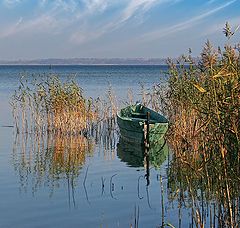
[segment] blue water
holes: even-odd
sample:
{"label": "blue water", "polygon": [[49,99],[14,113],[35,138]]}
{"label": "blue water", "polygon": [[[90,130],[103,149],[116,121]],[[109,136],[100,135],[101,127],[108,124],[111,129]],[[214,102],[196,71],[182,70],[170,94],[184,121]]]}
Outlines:
{"label": "blue water", "polygon": [[179,218],[178,201],[169,202],[167,198],[167,171],[170,159],[165,160],[160,169],[150,168],[149,184],[147,187],[146,170],[143,165],[144,161],[136,167],[134,157],[129,158],[127,153],[120,157],[118,151],[119,147],[117,143],[108,144],[101,142],[90,142],[85,139],[79,140],[92,146],[90,150],[86,149],[74,175],[68,171],[67,160],[68,156],[62,157],[57,148],[60,144],[69,153],[78,153],[80,149],[76,148],[77,143],[71,142],[59,143],[60,139],[51,139],[52,146],[47,146],[47,139],[38,140],[33,134],[27,138],[14,135],[14,128],[1,126],[6,125],[13,125],[9,103],[9,98],[19,86],[19,78],[23,75],[30,77],[39,77],[44,74],[58,74],[62,80],[68,80],[73,77],[84,90],[85,95],[94,97],[103,96],[110,83],[118,98],[125,99],[129,88],[138,99],[140,91],[139,83],[143,83],[146,88],[150,87],[166,77],[163,72],[167,70],[167,66],[39,66],[0,66],[0,184],[0,228],[57,227],[130,227],[134,227],[134,219],[138,217],[138,227],[158,227],[162,224],[161,187],[159,177],[163,177],[165,220],[175,226],[181,224],[182,228],[190,225],[191,219],[188,209],[184,209]]}
{"label": "blue water", "polygon": [[19,84],[19,78],[22,76],[28,76],[29,79],[33,76],[54,74],[59,75],[62,79],[67,80],[74,78],[84,90],[87,96],[99,96],[111,85],[116,92],[120,95],[124,95],[128,89],[139,90],[140,86],[138,85],[143,84],[147,87],[151,87],[154,83],[158,83],[160,78],[165,77],[163,73],[167,71],[167,66],[160,66],[156,65],[150,66],[138,65],[134,66],[130,65],[126,66],[112,65],[95,65],[91,66],[87,65],[79,66],[80,65],[74,66],[64,66],[60,65],[54,66],[40,66],[36,65],[30,66],[21,66],[0,66],[0,76],[1,82],[0,89],[1,93],[4,92],[8,92],[16,89]]}

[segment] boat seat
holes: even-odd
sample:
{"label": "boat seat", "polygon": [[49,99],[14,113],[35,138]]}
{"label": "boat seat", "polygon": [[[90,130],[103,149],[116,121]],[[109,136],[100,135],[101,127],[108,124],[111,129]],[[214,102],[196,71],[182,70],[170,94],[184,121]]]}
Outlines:
{"label": "boat seat", "polygon": [[[132,121],[137,122],[145,122],[146,120],[147,119],[140,118],[136,118],[132,117],[132,119],[131,117]],[[153,119],[152,118],[149,122],[149,124],[153,124],[158,123],[158,121]]]}
{"label": "boat seat", "polygon": [[145,122],[146,120],[147,119],[139,118],[131,117],[131,120],[135,122]]}
{"label": "boat seat", "polygon": [[146,119],[147,117],[147,115],[143,113],[132,112],[131,115],[131,117],[136,118],[142,119]]}

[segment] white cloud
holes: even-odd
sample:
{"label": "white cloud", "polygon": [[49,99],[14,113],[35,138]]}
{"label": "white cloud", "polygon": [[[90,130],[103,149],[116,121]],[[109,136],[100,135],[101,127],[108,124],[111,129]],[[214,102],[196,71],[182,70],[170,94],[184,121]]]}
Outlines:
{"label": "white cloud", "polygon": [[47,4],[48,0],[39,0],[39,4],[42,8],[43,7]]}
{"label": "white cloud", "polygon": [[[67,13],[65,13],[65,17],[62,13],[64,11],[68,12],[71,16],[71,12],[75,10],[76,6],[76,0],[70,0],[66,1],[60,0],[41,0],[37,6],[41,8],[36,8],[35,13],[30,18],[26,19],[21,18],[15,23],[8,25],[7,28],[0,30],[0,38],[4,38],[12,36],[18,34],[22,32],[26,33],[33,33],[37,32],[52,33],[54,34],[67,27],[73,20],[73,16],[69,17]],[[25,0],[5,0],[5,4],[21,3]],[[46,4],[51,4],[50,6]]]}
{"label": "white cloud", "polygon": [[[92,30],[80,30],[76,31],[71,35],[70,40],[72,42],[77,43],[75,44],[80,44],[91,41],[100,37],[107,33],[109,33],[113,31],[118,29],[122,26],[128,21],[136,15],[141,15],[141,21],[144,16],[145,13],[158,4],[169,3],[176,3],[182,0],[129,0],[125,2],[126,6],[120,11],[118,15],[109,22],[102,26],[98,29],[93,32]],[[89,3],[88,12],[91,13],[95,11],[95,8],[99,8],[98,4],[103,6],[103,9],[110,5],[110,1],[104,0],[96,0],[88,1],[90,0],[86,0],[84,1]],[[111,3],[115,2],[112,0]]]}
{"label": "white cloud", "polygon": [[227,7],[235,2],[236,2],[236,0],[232,0],[220,6],[210,10],[206,12],[192,18],[188,20],[177,24],[167,28],[161,29],[145,34],[140,38],[145,41],[155,40],[160,38],[165,37],[169,35],[192,27],[204,19],[210,16]]}
{"label": "white cloud", "polygon": [[176,0],[131,0],[127,6],[123,11],[119,21],[119,24],[124,22],[131,18],[137,13],[145,13],[153,7],[158,4],[160,4],[170,2],[176,2]]}
{"label": "white cloud", "polygon": [[102,36],[104,32],[103,31],[93,32],[89,31],[91,32],[77,31],[79,32],[75,32],[71,35],[70,40],[72,43],[77,44],[82,44],[88,42],[89,42],[98,38]]}
{"label": "white cloud", "polygon": [[91,13],[95,11],[103,11],[109,6],[110,2],[111,1],[105,0],[86,0],[82,1],[84,2],[86,7],[89,13],[90,11]]}
{"label": "white cloud", "polygon": [[[68,36],[68,41],[74,44],[81,44],[95,40],[124,26],[128,21],[132,20],[135,23],[143,22],[145,19],[145,14],[155,6],[166,3],[171,4],[175,4],[184,0],[101,0],[39,0],[39,4],[35,7],[35,13],[32,17],[27,19],[20,17],[18,21],[7,28],[0,31],[0,38],[6,38],[18,34],[45,33],[50,33],[54,34],[62,32],[66,36]],[[221,6],[186,21],[172,26],[172,27],[154,31],[144,35],[141,40],[152,40],[191,27],[206,17],[235,2],[237,0],[233,0]],[[105,19],[99,21],[95,21],[96,16],[102,15],[112,8],[117,9],[114,14]],[[4,0],[5,4],[12,5],[22,3],[27,0]],[[131,20],[137,15],[138,19]],[[65,33],[67,29],[68,34]]]}
{"label": "white cloud", "polygon": [[218,1],[219,0],[211,0],[207,1],[207,4],[212,4]]}
{"label": "white cloud", "polygon": [[[154,6],[157,4],[168,2],[177,2],[180,0],[102,0],[40,0],[36,6],[34,16],[24,20],[23,19],[15,24],[10,25],[6,30],[2,29],[0,32],[0,38],[8,37],[23,31],[27,33],[32,30],[40,32],[46,30],[55,34],[58,31],[68,29],[70,38],[68,39],[75,43],[81,43],[99,38],[105,34],[115,30],[124,25],[128,21],[138,14],[140,17],[138,21],[144,21],[144,14]],[[92,30],[93,26],[92,22],[97,14],[102,14],[107,10],[116,5],[120,6],[114,15],[113,15],[105,22],[98,21],[94,24],[95,28],[99,24],[99,28]],[[4,0],[5,5],[11,6],[25,2],[28,0]]]}
{"label": "white cloud", "polygon": [[59,9],[62,9],[63,11],[70,12],[74,12],[77,8],[77,6],[78,4],[76,0],[55,0],[55,7]]}
{"label": "white cloud", "polygon": [[42,15],[41,17],[34,19],[36,20],[28,21],[24,22],[23,18],[22,17],[14,24],[8,27],[7,29],[3,30],[0,31],[0,38],[4,38],[12,36],[22,32],[26,33],[31,32],[29,33],[36,32],[46,32],[44,33],[51,31],[55,26],[56,28],[57,24],[54,18],[51,17],[46,15]]}
{"label": "white cloud", "polygon": [[15,23],[15,27],[21,26],[20,25],[23,21],[23,17],[20,17],[16,24]]}
{"label": "white cloud", "polygon": [[[51,7],[55,10],[68,12],[71,13],[79,13],[80,10],[82,15],[83,12],[84,14],[85,15],[90,14],[97,11],[103,11],[109,6],[107,5],[113,4],[111,3],[116,1],[114,0],[68,0],[40,0],[40,6],[42,7],[46,6]],[[81,6],[82,8],[79,7]],[[83,10],[84,7],[84,12]]]}
{"label": "white cloud", "polygon": [[0,32],[0,38],[5,38],[11,36],[12,34],[16,34],[15,33],[19,28],[22,22],[23,22],[23,18],[21,17],[16,23],[5,29],[2,29]]}
{"label": "white cloud", "polygon": [[3,0],[3,4],[8,7],[12,7],[23,2],[25,0]]}

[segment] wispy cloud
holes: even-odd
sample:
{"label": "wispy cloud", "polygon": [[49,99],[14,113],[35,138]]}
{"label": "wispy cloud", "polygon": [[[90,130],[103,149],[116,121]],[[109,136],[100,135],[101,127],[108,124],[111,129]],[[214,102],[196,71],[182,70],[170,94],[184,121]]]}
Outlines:
{"label": "wispy cloud", "polygon": [[[70,13],[70,11],[75,10],[74,8],[75,0],[64,1],[62,0],[41,0],[36,7],[35,12],[31,17],[27,17],[21,16],[17,22],[11,24],[5,25],[6,29],[2,28],[0,32],[0,38],[4,38],[16,35],[21,33],[23,34],[40,33],[44,32],[45,34],[50,33],[54,34],[59,31],[65,29],[67,25],[69,25],[71,18],[65,12],[66,19],[62,14],[64,11]],[[25,0],[5,0],[6,4],[23,3]],[[48,6],[49,3],[52,6]]]}
{"label": "wispy cloud", "polygon": [[23,0],[3,0],[3,4],[8,7],[12,7],[18,4],[23,2]]}
{"label": "wispy cloud", "polygon": [[148,41],[157,39],[168,36],[168,35],[182,31],[192,27],[199,23],[206,18],[210,16],[227,7],[235,2],[236,2],[236,0],[232,0],[222,5],[203,13],[190,19],[172,26],[167,28],[161,29],[145,34],[140,38],[143,40]]}
{"label": "wispy cloud", "polygon": [[23,17],[20,17],[16,24],[15,23],[15,27],[21,26],[20,25],[23,21]]}
{"label": "wispy cloud", "polygon": [[100,11],[104,11],[107,7],[115,1],[107,0],[41,0],[40,3],[40,4],[42,7],[47,6],[48,8],[51,7],[55,10],[60,10],[70,13],[72,13],[83,16],[89,15],[92,13],[96,13]]}
{"label": "wispy cloud", "polygon": [[90,13],[97,11],[101,11],[100,12],[105,10],[109,5],[110,3],[111,5],[111,2],[107,0],[84,0],[84,3],[87,9],[87,12]]}
{"label": "wispy cloud", "polygon": [[[104,35],[120,28],[137,15],[139,16],[139,20],[144,21],[144,14],[157,5],[165,3],[175,3],[180,0],[122,0],[121,2],[117,0],[39,0],[34,16],[34,17],[28,19],[21,17],[21,23],[10,24],[7,29],[0,31],[0,38],[8,37],[21,32],[29,32],[32,30],[40,32],[46,30],[49,32],[55,33],[58,31],[68,29],[69,33],[69,40],[76,44],[81,44],[98,38]],[[112,9],[110,8],[115,6],[119,6],[116,13],[103,22],[97,21],[93,24],[94,19],[98,14],[103,16],[106,11]],[[31,0],[4,0],[5,5],[14,5],[26,2]],[[96,30],[92,30],[95,26]]]}
{"label": "wispy cloud", "polygon": [[131,0],[127,6],[125,7],[121,13],[121,14],[114,26],[119,25],[127,21],[133,17],[137,14],[142,14],[143,17],[145,13],[155,6],[158,5],[165,3],[175,3],[180,1],[178,0]]}
{"label": "wispy cloud", "polygon": [[218,1],[219,0],[208,0],[207,3],[208,4],[212,4]]}
{"label": "wispy cloud", "polygon": [[5,38],[12,35],[12,34],[16,34],[15,33],[19,28],[23,20],[22,16],[18,21],[5,29],[2,29],[0,32],[0,38]]}
{"label": "wispy cloud", "polygon": [[[70,38],[70,41],[76,44],[80,44],[94,40],[104,35],[104,34],[112,32],[113,30],[117,30],[120,27],[136,14],[136,12],[137,12],[144,9],[145,12],[147,8],[149,9],[151,5],[152,5],[158,1],[156,0],[132,0],[127,2],[129,3],[122,9],[120,11],[115,17],[115,18],[110,19],[112,20],[103,25],[98,29],[94,31],[90,30],[80,30],[73,32],[73,33]],[[107,5],[108,6],[109,2],[105,0],[94,0],[89,2],[85,5],[87,5],[88,11],[84,14],[89,14],[95,11],[96,8],[99,8],[98,5],[102,5],[102,9],[106,9]]]}
{"label": "wispy cloud", "polygon": [[[126,5],[119,13],[118,15],[109,22],[102,26],[97,30],[93,31],[95,32],[89,31],[77,31],[72,34],[70,38],[70,41],[75,42],[73,43],[81,44],[88,41],[91,41],[120,28],[121,27],[130,20],[136,15],[141,15],[141,19],[143,22],[142,18],[143,18],[145,13],[147,12],[152,8],[157,5],[165,3],[176,3],[180,1],[181,0],[130,0]],[[95,0],[95,2],[105,2],[105,6],[110,3],[105,0]]]}
{"label": "wispy cloud", "polygon": [[56,27],[57,22],[53,18],[46,15],[42,15],[41,17],[34,19],[36,20],[28,21],[24,22],[23,18],[22,17],[14,24],[13,24],[6,29],[0,31],[0,38],[6,38],[15,35],[19,33],[26,32],[24,33],[33,32],[45,32],[45,33],[50,31],[55,27]]}
{"label": "wispy cloud", "polygon": [[[52,47],[48,51],[53,55],[60,53],[65,56],[66,50],[72,53],[88,53],[90,46],[93,54],[101,55],[103,50],[110,50],[109,53],[114,49],[118,53],[128,53],[130,48],[138,53],[145,55],[148,50],[155,51],[152,47],[153,42],[164,37],[166,41],[171,34],[176,34],[181,31],[192,32],[196,26],[209,21],[208,26],[201,31],[198,30],[198,36],[205,32],[209,34],[214,31],[219,31],[220,23],[227,17],[219,13],[216,17],[209,17],[215,14],[234,3],[237,7],[229,7],[228,10],[233,14],[228,14],[236,17],[233,21],[235,26],[238,15],[237,9],[240,3],[238,0],[218,0],[196,1],[196,4],[189,4],[189,1],[183,0],[34,0],[1,0],[0,19],[0,47],[11,50],[12,42],[18,44],[18,40],[27,47],[32,47],[40,52],[40,47]],[[185,7],[191,10],[191,15],[196,12],[195,16],[188,16],[183,10]],[[173,42],[177,44],[180,40],[177,36],[171,36]],[[60,42],[65,42],[64,48],[57,45]],[[187,20],[181,19],[181,12]],[[177,10],[177,16],[172,12]],[[19,53],[23,50],[19,47]],[[16,52],[12,51],[13,57]],[[159,46],[165,42],[160,42]]]}
{"label": "wispy cloud", "polygon": [[155,0],[141,0],[135,1],[137,0],[132,0],[127,6],[122,13],[120,20],[120,22],[123,22],[127,20],[133,16],[138,10],[146,11],[150,9],[150,8],[159,1]]}

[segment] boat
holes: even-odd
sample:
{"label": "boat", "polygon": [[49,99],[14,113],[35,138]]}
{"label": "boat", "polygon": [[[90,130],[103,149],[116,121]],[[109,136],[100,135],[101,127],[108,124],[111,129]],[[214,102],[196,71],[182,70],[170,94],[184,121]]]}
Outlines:
{"label": "boat", "polygon": [[120,131],[121,137],[125,140],[133,143],[144,144],[144,140],[145,138],[144,134],[146,128],[147,114],[149,113],[150,117],[148,121],[149,123],[149,143],[155,143],[163,138],[168,129],[168,120],[164,116],[149,108],[141,104],[137,104],[135,105],[130,105],[122,109],[117,114],[117,121]]}

